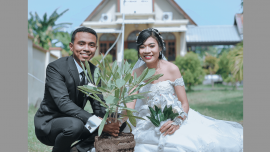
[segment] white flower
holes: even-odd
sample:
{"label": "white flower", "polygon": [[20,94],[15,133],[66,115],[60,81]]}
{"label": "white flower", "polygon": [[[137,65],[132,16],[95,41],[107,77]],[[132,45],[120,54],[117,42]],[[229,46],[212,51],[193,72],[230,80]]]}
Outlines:
{"label": "white flower", "polygon": [[175,113],[178,113],[178,110],[174,108],[171,110]]}
{"label": "white flower", "polygon": [[93,87],[95,87],[96,89],[97,86],[89,82],[87,85]]}

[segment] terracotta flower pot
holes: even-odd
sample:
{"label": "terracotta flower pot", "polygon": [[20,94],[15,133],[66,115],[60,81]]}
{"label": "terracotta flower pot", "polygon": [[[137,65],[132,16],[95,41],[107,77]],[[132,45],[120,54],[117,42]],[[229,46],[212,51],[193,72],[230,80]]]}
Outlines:
{"label": "terracotta flower pot", "polygon": [[102,136],[96,136],[95,139],[95,144],[94,142],[95,150],[97,152],[133,152],[134,150],[135,144],[134,135],[131,133],[125,133],[121,132],[118,136],[119,137],[115,137],[105,134],[100,135]]}

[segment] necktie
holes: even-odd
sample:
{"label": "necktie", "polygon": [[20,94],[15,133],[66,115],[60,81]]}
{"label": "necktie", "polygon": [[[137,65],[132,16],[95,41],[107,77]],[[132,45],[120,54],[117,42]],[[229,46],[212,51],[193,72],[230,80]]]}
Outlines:
{"label": "necktie", "polygon": [[[78,95],[78,100],[77,105],[80,107],[84,106],[83,105],[83,103],[85,99],[85,94],[84,93],[80,91]],[[82,86],[86,84],[85,76],[84,72],[82,72],[80,73],[82,77],[81,78],[80,82],[80,86]]]}

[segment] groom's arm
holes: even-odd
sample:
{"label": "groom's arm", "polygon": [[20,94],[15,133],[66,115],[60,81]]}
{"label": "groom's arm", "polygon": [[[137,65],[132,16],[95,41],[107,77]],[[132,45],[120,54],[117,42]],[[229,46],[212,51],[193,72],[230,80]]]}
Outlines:
{"label": "groom's arm", "polygon": [[50,94],[59,110],[63,113],[72,117],[78,118],[79,119],[85,124],[93,119],[95,120],[92,120],[97,122],[100,121],[97,117],[90,113],[89,113],[78,106],[69,98],[69,93],[65,83],[65,78],[58,69],[61,69],[55,64],[51,64],[51,63],[47,66],[46,73],[46,85],[50,93]]}

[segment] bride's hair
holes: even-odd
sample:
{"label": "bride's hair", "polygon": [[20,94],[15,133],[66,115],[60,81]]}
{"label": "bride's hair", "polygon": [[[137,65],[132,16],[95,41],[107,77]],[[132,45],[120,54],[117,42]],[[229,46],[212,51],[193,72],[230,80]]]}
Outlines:
{"label": "bride's hair", "polygon": [[161,53],[159,55],[159,59],[162,59],[163,51],[165,51],[165,44],[161,35],[158,31],[158,30],[153,28],[149,28],[147,29],[146,29],[140,32],[136,40],[137,49],[138,53],[138,58],[140,59],[139,47],[150,37],[154,38],[158,43],[159,47],[162,48]]}

